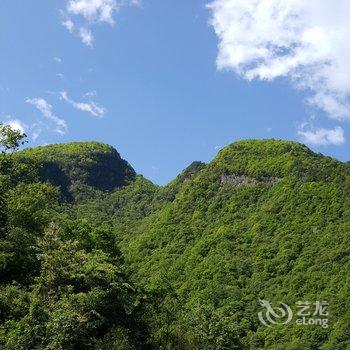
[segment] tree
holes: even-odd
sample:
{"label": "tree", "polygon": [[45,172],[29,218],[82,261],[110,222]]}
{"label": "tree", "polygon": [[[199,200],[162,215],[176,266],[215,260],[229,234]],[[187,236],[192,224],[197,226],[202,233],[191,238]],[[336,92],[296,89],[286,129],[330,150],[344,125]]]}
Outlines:
{"label": "tree", "polygon": [[9,125],[7,125],[0,123],[0,142],[1,152],[4,153],[8,153],[8,152],[12,153],[17,150],[18,150],[19,147],[27,142],[25,139],[26,139],[27,135],[19,130],[14,129]]}
{"label": "tree", "polygon": [[52,206],[56,203],[58,191],[48,183],[38,182],[39,164],[31,160],[25,160],[21,157],[14,154],[25,141],[26,135],[20,131],[12,129],[9,125],[0,124],[0,247],[0,281],[4,282],[13,280],[22,283],[26,283],[32,280],[37,262],[33,248],[38,236],[42,235],[44,228],[48,224]]}
{"label": "tree", "polygon": [[11,171],[13,167],[9,158],[8,153],[12,154],[14,152],[22,145],[25,143],[26,134],[25,134],[18,130],[13,129],[11,126],[0,123],[0,151],[1,149],[0,158],[0,238],[4,231],[4,225],[6,221],[6,217],[5,208],[6,205],[4,196],[7,191],[10,187],[11,181]]}
{"label": "tree", "polygon": [[82,349],[148,349],[147,340],[147,332],[139,318],[139,310],[141,302],[136,289],[129,283],[121,267],[110,263],[107,254],[99,250],[88,252],[79,247],[79,241],[63,240],[64,234],[57,225],[52,224],[46,231],[44,236],[38,242],[38,258],[41,265],[41,269],[30,294],[28,312],[19,322],[13,323],[7,334],[6,349],[53,349],[57,350]]}

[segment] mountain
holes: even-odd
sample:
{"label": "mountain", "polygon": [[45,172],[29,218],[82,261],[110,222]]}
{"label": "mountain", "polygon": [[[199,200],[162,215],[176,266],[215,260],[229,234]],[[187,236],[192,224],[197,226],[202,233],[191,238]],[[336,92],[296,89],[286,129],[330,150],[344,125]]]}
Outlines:
{"label": "mountain", "polygon": [[126,161],[122,159],[117,151],[112,147],[103,143],[93,142],[74,142],[72,143],[43,146],[35,148],[27,149],[17,154],[20,157],[37,161],[42,165],[40,175],[42,179],[60,187],[62,192],[66,197],[71,199],[77,190],[82,188],[86,191],[86,186],[95,189],[106,191],[114,189],[125,185],[134,179],[136,174],[134,170]]}
{"label": "mountain", "polygon": [[[269,140],[249,140],[235,143],[223,149],[215,159],[182,185],[175,198],[150,218],[133,239],[122,246],[130,260],[135,279],[149,288],[170,290],[174,297],[164,303],[163,309],[171,310],[172,348],[195,349],[338,349],[349,347],[348,326],[350,311],[347,295],[350,290],[348,275],[350,271],[350,252],[348,246],[350,227],[350,174],[348,165],[313,152],[303,145],[292,142]],[[259,322],[257,315],[261,308],[259,300],[267,300],[277,305],[280,301],[289,304],[295,312],[298,301],[314,303],[327,300],[330,314],[329,327],[306,326],[302,327],[294,323],[269,328]]]}
{"label": "mountain", "polygon": [[[172,330],[168,336],[169,349],[281,349],[332,349],[343,348],[348,340],[346,331],[350,307],[344,307],[350,286],[346,277],[350,270],[350,255],[347,244],[350,225],[350,169],[348,165],[316,153],[299,143],[273,140],[247,140],[234,143],[221,150],[215,159],[208,164],[196,162],[188,167],[173,181],[164,187],[155,187],[141,179],[108,195],[93,209],[91,201],[88,205],[77,204],[81,217],[89,217],[93,212],[102,213],[104,207],[113,208],[104,218],[116,225],[121,247],[133,272],[133,280],[150,291],[165,290],[168,296],[158,313],[158,332],[169,326]],[[259,299],[277,303],[281,300],[296,309],[296,302],[307,300],[311,303],[326,300],[329,304],[331,318],[329,328],[306,326],[302,328],[295,324],[270,329],[259,322],[257,315],[261,307]],[[164,314],[171,314],[171,323],[162,325]]]}
{"label": "mountain", "polygon": [[[90,293],[108,280],[114,281],[107,290],[118,283],[111,277],[89,277],[94,265],[97,274],[106,267],[100,260],[108,257],[110,266],[121,266],[128,279],[119,286],[132,286],[129,291],[132,305],[144,305],[131,313],[125,324],[115,315],[107,316],[115,306],[109,298],[107,312],[103,303],[95,305],[97,294],[87,304],[94,314],[100,315],[102,323],[88,321],[82,315],[80,328],[87,332],[84,336],[69,331],[73,316],[59,316],[50,311],[36,323],[45,330],[40,341],[62,345],[45,327],[63,324],[54,334],[70,334],[68,338],[87,349],[103,349],[91,344],[90,338],[109,349],[193,349],[244,349],[337,350],[350,348],[349,324],[350,320],[349,292],[350,255],[349,244],[350,220],[350,165],[313,152],[301,143],[277,140],[243,140],[224,147],[210,163],[194,162],[165,187],[157,186],[134,171],[112,147],[98,143],[76,143],[48,146],[25,150],[16,154],[20,161],[34,160],[41,165],[41,178],[59,187],[66,194],[41,222],[55,221],[62,231],[64,244],[73,239],[89,254],[101,254],[99,260],[93,255],[84,272],[75,272],[71,288],[80,285],[74,298],[90,290],[79,280],[96,281]],[[305,320],[314,319],[317,305],[326,302],[329,316],[323,315],[317,325],[296,323],[299,302],[308,303],[310,314]],[[8,207],[22,207],[22,194],[14,196]],[[291,320],[283,319],[289,309],[281,309],[281,301],[295,314]],[[265,316],[269,305],[277,312],[270,322]],[[3,297],[0,289],[0,305],[14,304]],[[33,279],[46,282],[42,272],[39,280],[33,268]],[[126,296],[122,303],[127,311],[131,307]],[[60,292],[66,279],[56,279]],[[75,301],[69,304],[69,310],[78,310]],[[10,329],[19,322],[8,316],[12,321]],[[26,325],[18,334],[34,327]],[[58,302],[66,302],[70,292]],[[53,283],[49,272],[47,284]],[[33,291],[42,289],[35,283]],[[265,325],[257,316],[265,317]],[[286,324],[277,324],[281,317]],[[35,213],[33,227],[38,220]],[[29,214],[25,205],[22,212]],[[56,259],[61,255],[54,250]],[[29,257],[35,259],[30,250]]]}

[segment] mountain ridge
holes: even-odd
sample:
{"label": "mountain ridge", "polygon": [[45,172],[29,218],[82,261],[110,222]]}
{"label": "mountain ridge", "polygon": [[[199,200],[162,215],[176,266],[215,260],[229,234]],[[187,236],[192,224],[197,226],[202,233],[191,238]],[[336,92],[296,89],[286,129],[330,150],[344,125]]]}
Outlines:
{"label": "mountain ridge", "polygon": [[[78,143],[48,146],[8,155],[8,161],[21,160],[14,164],[14,179],[23,161],[49,165],[45,178],[40,180],[8,181],[8,175],[0,174],[0,185],[8,191],[1,197],[0,216],[5,222],[0,248],[0,266],[4,281],[18,281],[19,287],[8,284],[0,292],[0,312],[4,308],[3,327],[0,333],[0,344],[16,344],[8,349],[41,348],[39,344],[50,344],[51,348],[58,348],[57,344],[76,344],[85,349],[142,349],[221,350],[225,349],[280,350],[342,350],[350,346],[348,331],[350,316],[349,292],[350,256],[349,243],[350,221],[350,165],[311,151],[300,143],[277,140],[243,140],[225,147],[208,164],[193,162],[166,186],[158,186],[134,172],[111,146],[98,143]],[[262,310],[259,300],[269,301],[273,305],[281,301],[294,308],[299,301],[326,301],[329,306],[329,327],[312,326],[302,327],[295,323],[267,328],[257,316]],[[43,180],[54,180],[57,171],[70,179],[67,185],[54,188]],[[92,187],[88,177],[97,175],[100,185],[109,180],[110,187]],[[12,293],[16,293],[24,311],[16,314]],[[55,199],[58,193],[66,190],[72,197],[71,201]],[[116,183],[114,175],[116,171],[124,181]],[[34,337],[32,324],[41,331]],[[124,316],[110,311],[119,307]],[[118,290],[124,290],[124,296],[120,301]],[[78,324],[70,310],[80,318]],[[42,250],[38,261],[37,249]],[[131,306],[133,312],[126,318]],[[103,166],[99,169],[99,158]]]}
{"label": "mountain ridge", "polygon": [[[350,162],[342,162],[338,160],[320,153],[315,153],[303,144],[298,142],[274,139],[244,139],[232,143],[226,146],[219,151],[212,161],[207,164],[226,165],[223,163],[234,163],[237,157],[244,157],[255,158],[255,161],[261,160],[262,167],[266,173],[269,164],[265,163],[267,159],[285,156],[284,162],[289,162],[290,168],[286,168],[279,170],[281,174],[286,174],[290,173],[292,165],[291,158],[295,159],[299,156],[307,156],[317,161],[321,159],[325,159],[334,164],[341,164],[345,165]],[[35,158],[42,162],[53,162],[62,163],[62,158],[67,156],[78,161],[83,156],[87,156],[86,161],[97,161],[91,156],[95,155],[114,154],[118,160],[124,163],[119,165],[124,165],[130,173],[130,178],[124,181],[127,182],[134,177],[136,173],[129,163],[120,157],[120,155],[114,147],[105,143],[93,141],[76,141],[78,142],[61,143],[28,148],[18,152],[18,156]],[[199,170],[203,168],[206,164],[200,161],[193,161],[189,166],[184,169],[181,175],[186,181],[186,176],[191,177]],[[254,174],[254,166],[250,166],[247,161],[246,168],[237,166],[226,170],[234,172],[238,174],[244,172]],[[109,186],[109,190],[114,186]],[[167,187],[170,183],[163,186]],[[179,182],[182,179],[178,178]]]}

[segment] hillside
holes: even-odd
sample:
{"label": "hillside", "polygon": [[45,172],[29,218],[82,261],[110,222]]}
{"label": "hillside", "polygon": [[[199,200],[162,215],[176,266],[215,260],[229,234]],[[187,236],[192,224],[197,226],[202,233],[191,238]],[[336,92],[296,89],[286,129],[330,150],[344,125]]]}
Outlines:
{"label": "hillside", "polygon": [[[130,265],[134,281],[151,291],[164,290],[174,297],[165,299],[155,323],[161,339],[166,327],[170,327],[169,348],[192,349],[281,349],[337,349],[347,344],[347,321],[350,316],[344,306],[349,285],[346,281],[350,266],[350,257],[347,245],[350,226],[350,174],[348,165],[313,152],[303,145],[293,142],[269,140],[248,140],[235,143],[223,149],[209,165],[198,163],[193,164],[167,186],[147,191],[144,182],[117,190],[93,208],[98,202],[77,206],[80,217],[89,217],[93,212],[101,213],[104,207],[110,209],[104,220],[110,218],[118,233],[121,247]],[[275,302],[282,301],[293,305],[300,300],[327,300],[330,304],[331,326],[326,329],[319,327],[299,327],[295,325],[271,329],[260,324],[257,315],[260,307],[259,298]],[[161,324],[169,311],[171,315],[170,325]],[[127,195],[128,201],[123,200],[123,208],[116,206]],[[128,222],[121,230],[120,222]],[[138,203],[143,203],[135,213]]]}
{"label": "hillside", "polygon": [[[48,214],[41,221],[40,232],[53,220],[62,230],[63,245],[75,238],[79,248],[88,254],[86,270],[75,270],[74,280],[58,279],[52,280],[42,272],[35,285],[34,292],[48,278],[47,286],[72,284],[74,299],[84,292],[85,307],[102,316],[101,322],[88,318],[78,327],[79,333],[70,330],[76,319],[61,308],[62,316],[48,310],[44,319],[27,313],[22,320],[18,315],[5,318],[11,337],[24,342],[23,337],[15,334],[29,329],[27,322],[33,322],[40,328],[44,343],[54,347],[61,342],[54,336],[44,336],[54,329],[71,344],[75,342],[85,349],[231,349],[305,350],[310,349],[337,350],[350,348],[349,322],[350,264],[349,236],[350,228],[350,166],[312,151],[300,143],[274,140],[244,140],[227,146],[209,163],[194,162],[165,187],[156,186],[133,170],[112,147],[97,143],[77,143],[47,146],[26,150],[15,155],[20,161],[33,159],[43,165],[40,176],[75,197],[71,203],[60,200],[52,207],[47,205]],[[258,312],[263,310],[259,300],[266,300],[276,305],[281,301],[291,306],[296,314],[298,301],[327,301],[329,305],[328,328],[315,325],[300,326],[294,321],[284,325],[265,326],[258,319]],[[124,310],[135,310],[121,320],[115,315],[108,316],[115,302],[111,295],[103,296],[109,303],[106,311],[98,296],[120,284],[108,272],[114,269],[123,269],[122,299],[116,302]],[[80,309],[68,292],[54,302],[55,307],[67,303],[74,311]],[[22,250],[17,255],[35,260],[30,249],[25,256]],[[45,260],[47,264],[61,256],[56,253]],[[13,198],[8,207],[22,207]],[[0,298],[0,304],[7,305],[9,296]],[[37,227],[38,215],[33,213],[33,227]],[[91,266],[95,266],[97,276],[90,276]],[[27,208],[16,216],[29,215]],[[78,318],[86,314],[75,311]],[[131,285],[129,292],[123,288]],[[89,329],[97,329],[89,335]],[[99,290],[100,283],[106,287]],[[38,297],[36,293],[31,306]],[[70,349],[68,345],[60,348]]]}
{"label": "hillside", "polygon": [[[133,242],[123,246],[132,263],[135,279],[151,289],[170,289],[174,295],[173,299],[165,301],[164,308],[172,310],[172,348],[225,349],[341,349],[349,346],[348,323],[350,316],[347,296],[349,291],[350,253],[348,246],[350,227],[350,186],[349,167],[343,163],[310,151],[307,147],[293,142],[252,140],[237,142],[223,149],[214,160],[182,186],[175,199],[150,219]],[[259,298],[275,302],[282,301],[294,306],[297,301],[308,301],[327,300],[330,306],[330,328],[302,327],[292,324],[282,327],[269,328],[259,323],[257,316],[260,307]]]}
{"label": "hillside", "polygon": [[75,142],[67,144],[59,144],[27,149],[17,154],[18,157],[22,157],[26,159],[34,160],[42,165],[40,176],[44,181],[48,181],[54,185],[61,187],[61,191],[67,196],[70,197],[80,191],[86,191],[86,186],[103,191],[110,190],[126,185],[135,178],[135,172],[131,166],[124,160],[120,156],[118,152],[112,147],[103,143],[93,142]]}

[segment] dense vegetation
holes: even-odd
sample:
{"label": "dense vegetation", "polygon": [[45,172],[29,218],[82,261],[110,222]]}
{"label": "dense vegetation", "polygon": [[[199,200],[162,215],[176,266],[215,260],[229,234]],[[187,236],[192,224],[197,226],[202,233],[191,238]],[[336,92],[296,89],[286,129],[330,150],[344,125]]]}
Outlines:
{"label": "dense vegetation", "polygon": [[[63,211],[71,206],[60,199],[59,189],[44,181],[42,174],[41,149],[28,151],[18,155],[13,154],[25,136],[2,125],[1,130],[3,151],[0,157],[1,170],[0,183],[1,188],[0,209],[1,226],[0,239],[0,323],[0,349],[27,349],[149,349],[149,332],[144,320],[146,294],[131,283],[125,265],[123,257],[117,244],[117,238],[108,225],[92,226],[84,222],[75,222]],[[89,163],[93,155],[101,151],[102,146],[97,145],[98,150],[92,148],[92,154],[88,154],[89,148],[94,144],[86,144],[85,150],[80,143],[65,148],[66,159],[60,152],[58,167],[71,170],[70,176],[74,176],[73,163],[77,164],[78,174],[83,167],[85,161]],[[84,149],[86,154],[78,152],[75,160],[71,158],[71,154]],[[94,171],[95,165],[86,164],[86,169]],[[106,173],[112,176],[107,168]]]}
{"label": "dense vegetation", "polygon": [[[271,140],[253,140],[237,142],[223,149],[210,164],[195,162],[167,186],[159,187],[139,175],[109,146],[97,143],[75,143],[42,147],[16,152],[24,135],[2,126],[0,142],[4,147],[1,157],[0,232],[0,348],[11,349],[280,349],[300,350],[315,349],[331,350],[350,349],[350,247],[350,165],[313,152],[299,143]],[[299,326],[295,322],[267,327],[258,320],[257,313],[262,310],[259,299],[268,300],[276,305],[280,300],[293,307],[297,301],[327,301],[329,305],[329,327],[324,328],[317,325]]]}
{"label": "dense vegetation", "polygon": [[75,142],[62,147],[59,145],[52,145],[26,150],[16,155],[21,159],[34,161],[40,164],[40,178],[44,181],[48,181],[55,186],[60,187],[61,192],[67,199],[71,200],[82,193],[91,189],[110,190],[127,184],[135,178],[135,172],[129,164],[121,158],[118,152],[110,146],[96,142]]}

